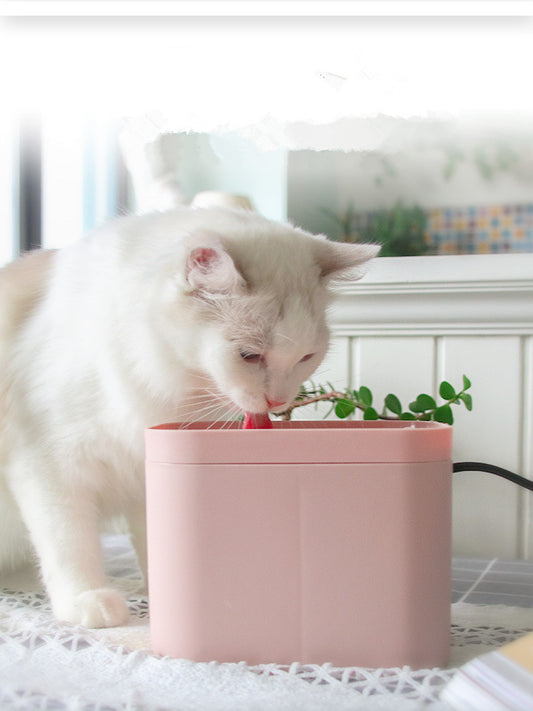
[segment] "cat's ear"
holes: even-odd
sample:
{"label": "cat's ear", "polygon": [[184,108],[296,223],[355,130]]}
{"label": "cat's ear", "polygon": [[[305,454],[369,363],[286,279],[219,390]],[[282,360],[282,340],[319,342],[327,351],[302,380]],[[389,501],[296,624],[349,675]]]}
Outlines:
{"label": "cat's ear", "polygon": [[324,239],[316,241],[315,255],[321,271],[321,276],[330,278],[334,280],[357,279],[361,278],[364,273],[363,266],[371,259],[377,256],[380,250],[380,245],[372,244],[335,242]]}
{"label": "cat's ear", "polygon": [[245,285],[243,277],[239,272],[232,258],[227,252],[220,241],[212,238],[204,239],[197,237],[189,245],[186,263],[186,279],[189,289],[193,292],[199,292],[203,294],[228,294],[237,292]]}

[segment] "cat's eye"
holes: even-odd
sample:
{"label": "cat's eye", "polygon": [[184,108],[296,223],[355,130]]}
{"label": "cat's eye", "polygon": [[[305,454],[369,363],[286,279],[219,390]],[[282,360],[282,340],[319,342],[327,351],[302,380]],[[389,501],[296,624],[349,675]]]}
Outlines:
{"label": "cat's eye", "polygon": [[240,355],[241,359],[248,363],[259,363],[263,362],[263,355],[261,354],[244,351],[240,351]]}
{"label": "cat's eye", "polygon": [[305,356],[301,358],[299,362],[302,363],[308,361],[316,354],[313,353],[309,353],[311,354],[306,354]]}

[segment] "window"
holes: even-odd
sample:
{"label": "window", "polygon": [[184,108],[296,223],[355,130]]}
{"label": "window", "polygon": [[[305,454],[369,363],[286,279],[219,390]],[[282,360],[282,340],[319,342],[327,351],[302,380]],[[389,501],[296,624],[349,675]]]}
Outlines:
{"label": "window", "polygon": [[42,205],[43,211],[42,246],[46,248],[62,247],[80,238],[92,229],[118,213],[120,200],[119,175],[120,170],[117,140],[118,126],[112,123],[92,121],[78,122],[47,118],[42,125]]}
{"label": "window", "polygon": [[118,123],[106,121],[76,121],[25,116],[14,119],[1,118],[0,127],[0,152],[6,158],[0,162],[0,265],[9,262],[20,253],[37,247],[52,248],[62,247],[79,239],[82,235],[126,209],[126,194],[124,174],[118,151]]}

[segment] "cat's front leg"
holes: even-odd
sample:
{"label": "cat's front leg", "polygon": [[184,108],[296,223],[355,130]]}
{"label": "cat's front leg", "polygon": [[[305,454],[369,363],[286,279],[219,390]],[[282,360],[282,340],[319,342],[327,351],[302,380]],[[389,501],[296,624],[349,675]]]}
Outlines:
{"label": "cat's front leg", "polygon": [[117,626],[126,623],[129,614],[126,602],[119,592],[108,586],[104,572],[98,513],[94,498],[87,487],[67,483],[50,472],[43,471],[43,463],[38,470],[26,461],[19,460],[12,468],[10,479],[12,490],[36,551],[45,585],[56,617],[62,620],[92,628]]}
{"label": "cat's front leg", "polygon": [[143,576],[145,590],[147,586],[147,545],[146,516],[145,501],[129,509],[126,515],[129,527],[131,538],[137,557],[139,567]]}

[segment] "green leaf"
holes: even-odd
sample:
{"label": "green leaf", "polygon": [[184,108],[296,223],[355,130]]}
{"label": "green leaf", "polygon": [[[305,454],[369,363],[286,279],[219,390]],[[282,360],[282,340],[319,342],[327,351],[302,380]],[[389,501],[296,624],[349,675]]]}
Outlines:
{"label": "green leaf", "polygon": [[416,420],[416,416],[409,412],[404,412],[400,414],[399,419],[402,420],[407,420],[411,421]]}
{"label": "green leaf", "polygon": [[385,404],[386,408],[396,415],[400,415],[402,411],[401,403],[397,396],[393,394],[388,394],[385,399]]}
{"label": "green leaf", "polygon": [[420,406],[417,399],[409,404],[409,409],[413,412],[418,414],[419,413],[424,412],[424,408]]}
{"label": "green leaf", "polygon": [[463,382],[464,390],[466,390],[470,388],[472,384],[468,377],[465,375],[463,375]]}
{"label": "green leaf", "polygon": [[363,419],[366,420],[378,420],[379,416],[377,412],[374,408],[370,407],[367,407],[364,412]]}
{"label": "green leaf", "polygon": [[460,398],[463,402],[468,411],[471,411],[473,406],[472,397],[469,393],[464,393],[459,396]]}
{"label": "green leaf", "polygon": [[450,400],[456,397],[456,393],[454,388],[448,381],[443,381],[440,385],[439,391],[440,397],[446,400]]}
{"label": "green leaf", "polygon": [[335,413],[338,418],[343,419],[347,417],[353,413],[355,409],[355,404],[349,400],[345,399],[341,399],[336,403],[335,408]]}
{"label": "green leaf", "polygon": [[423,412],[429,410],[435,409],[437,406],[436,402],[432,396],[425,394],[420,394],[417,398],[416,402],[419,408],[420,408],[419,412]]}
{"label": "green leaf", "polygon": [[368,387],[362,386],[359,390],[359,399],[363,405],[367,406],[367,407],[371,406],[373,401],[373,397],[371,392]]}
{"label": "green leaf", "polygon": [[434,415],[434,419],[439,422],[452,425],[454,420],[453,415],[452,409],[451,409],[450,405],[444,405],[436,409]]}

